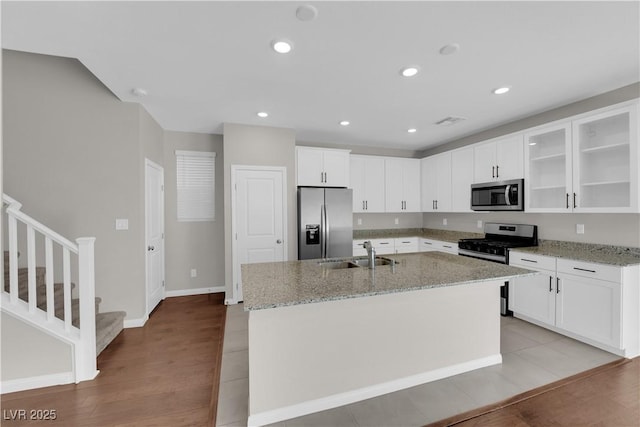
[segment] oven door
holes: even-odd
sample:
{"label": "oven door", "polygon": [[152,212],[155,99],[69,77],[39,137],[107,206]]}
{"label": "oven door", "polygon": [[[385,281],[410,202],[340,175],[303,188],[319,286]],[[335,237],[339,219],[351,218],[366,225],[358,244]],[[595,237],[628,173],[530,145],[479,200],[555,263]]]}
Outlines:
{"label": "oven door", "polygon": [[477,184],[472,184],[471,189],[471,209],[478,211],[492,211],[511,210],[520,211],[524,210],[524,180],[508,180],[510,181],[493,182]]}

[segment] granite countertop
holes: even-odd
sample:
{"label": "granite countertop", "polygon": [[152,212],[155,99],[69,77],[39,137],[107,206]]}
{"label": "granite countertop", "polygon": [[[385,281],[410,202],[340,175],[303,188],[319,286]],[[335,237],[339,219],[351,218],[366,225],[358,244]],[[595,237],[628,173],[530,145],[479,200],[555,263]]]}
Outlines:
{"label": "granite countertop", "polygon": [[328,301],[437,287],[450,286],[489,280],[506,280],[511,277],[534,274],[532,271],[501,264],[488,262],[472,258],[438,252],[387,255],[396,261],[394,268],[388,265],[378,266],[373,270],[361,267],[340,269],[327,269],[318,264],[320,260],[309,260],[272,263],[242,264],[241,269],[245,310],[254,310]]}
{"label": "granite countertop", "polygon": [[438,240],[447,242],[456,243],[461,239],[468,238],[483,238],[485,234],[481,233],[463,232],[457,231],[436,229],[418,228],[413,228],[411,229],[392,229],[370,230],[354,230],[353,235],[353,239],[366,239],[389,238],[414,237],[421,237],[429,239]]}
{"label": "granite countertop", "polygon": [[546,240],[539,240],[539,245],[535,247],[514,248],[514,251],[524,252],[538,255],[555,257],[588,262],[610,265],[623,266],[640,265],[640,248],[625,247],[595,244]]}

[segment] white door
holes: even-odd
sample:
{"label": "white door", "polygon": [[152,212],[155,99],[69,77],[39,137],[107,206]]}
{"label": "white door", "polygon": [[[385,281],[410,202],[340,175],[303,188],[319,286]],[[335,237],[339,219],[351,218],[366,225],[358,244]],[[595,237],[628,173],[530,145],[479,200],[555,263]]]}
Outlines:
{"label": "white door", "polygon": [[233,276],[233,302],[239,302],[243,300],[240,265],[249,263],[285,261],[286,254],[286,168],[234,166],[232,173],[234,180],[234,191],[233,210],[235,241]]}
{"label": "white door", "polygon": [[155,308],[164,297],[164,171],[162,167],[146,159],[145,164],[145,199],[146,275],[147,315]]}

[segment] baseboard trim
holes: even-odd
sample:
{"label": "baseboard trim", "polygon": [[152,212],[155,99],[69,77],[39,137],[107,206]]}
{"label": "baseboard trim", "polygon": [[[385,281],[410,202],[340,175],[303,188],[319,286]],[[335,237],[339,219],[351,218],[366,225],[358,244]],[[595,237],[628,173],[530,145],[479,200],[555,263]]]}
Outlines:
{"label": "baseboard trim", "polygon": [[165,291],[165,297],[175,297],[197,295],[213,293],[222,293],[226,292],[226,288],[223,286],[218,286],[216,287],[212,287],[192,289]]}
{"label": "baseboard trim", "polygon": [[125,329],[143,327],[148,319],[148,315],[143,318],[133,319],[125,319],[123,322],[123,326]]}
{"label": "baseboard trim", "polygon": [[65,373],[60,373],[10,380],[0,382],[0,394],[10,393],[58,385],[74,383],[74,377],[72,372],[63,372]]}
{"label": "baseboard trim", "polygon": [[248,426],[262,426],[330,409],[401,390],[481,368],[502,363],[502,357],[499,353],[482,358],[472,360],[458,364],[379,384],[300,403],[293,405],[250,415],[248,419]]}

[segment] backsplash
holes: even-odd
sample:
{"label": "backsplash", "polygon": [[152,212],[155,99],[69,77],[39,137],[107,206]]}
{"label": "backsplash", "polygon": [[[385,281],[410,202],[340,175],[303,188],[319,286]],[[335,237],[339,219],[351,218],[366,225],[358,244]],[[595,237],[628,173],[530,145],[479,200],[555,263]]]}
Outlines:
{"label": "backsplash", "polygon": [[[497,222],[531,224],[538,226],[538,234],[540,239],[632,247],[640,247],[640,214],[552,214],[513,212],[488,212],[484,213],[423,213],[423,227],[427,228],[474,232],[482,232],[482,228],[477,228],[478,222]],[[582,224],[584,228],[584,234],[576,234],[577,224]],[[442,224],[446,218],[447,225]]]}
{"label": "backsplash", "polygon": [[[353,229],[356,230],[394,229],[419,229],[423,228],[423,213],[355,213],[353,216]],[[361,220],[362,224],[358,224],[358,220]]]}

